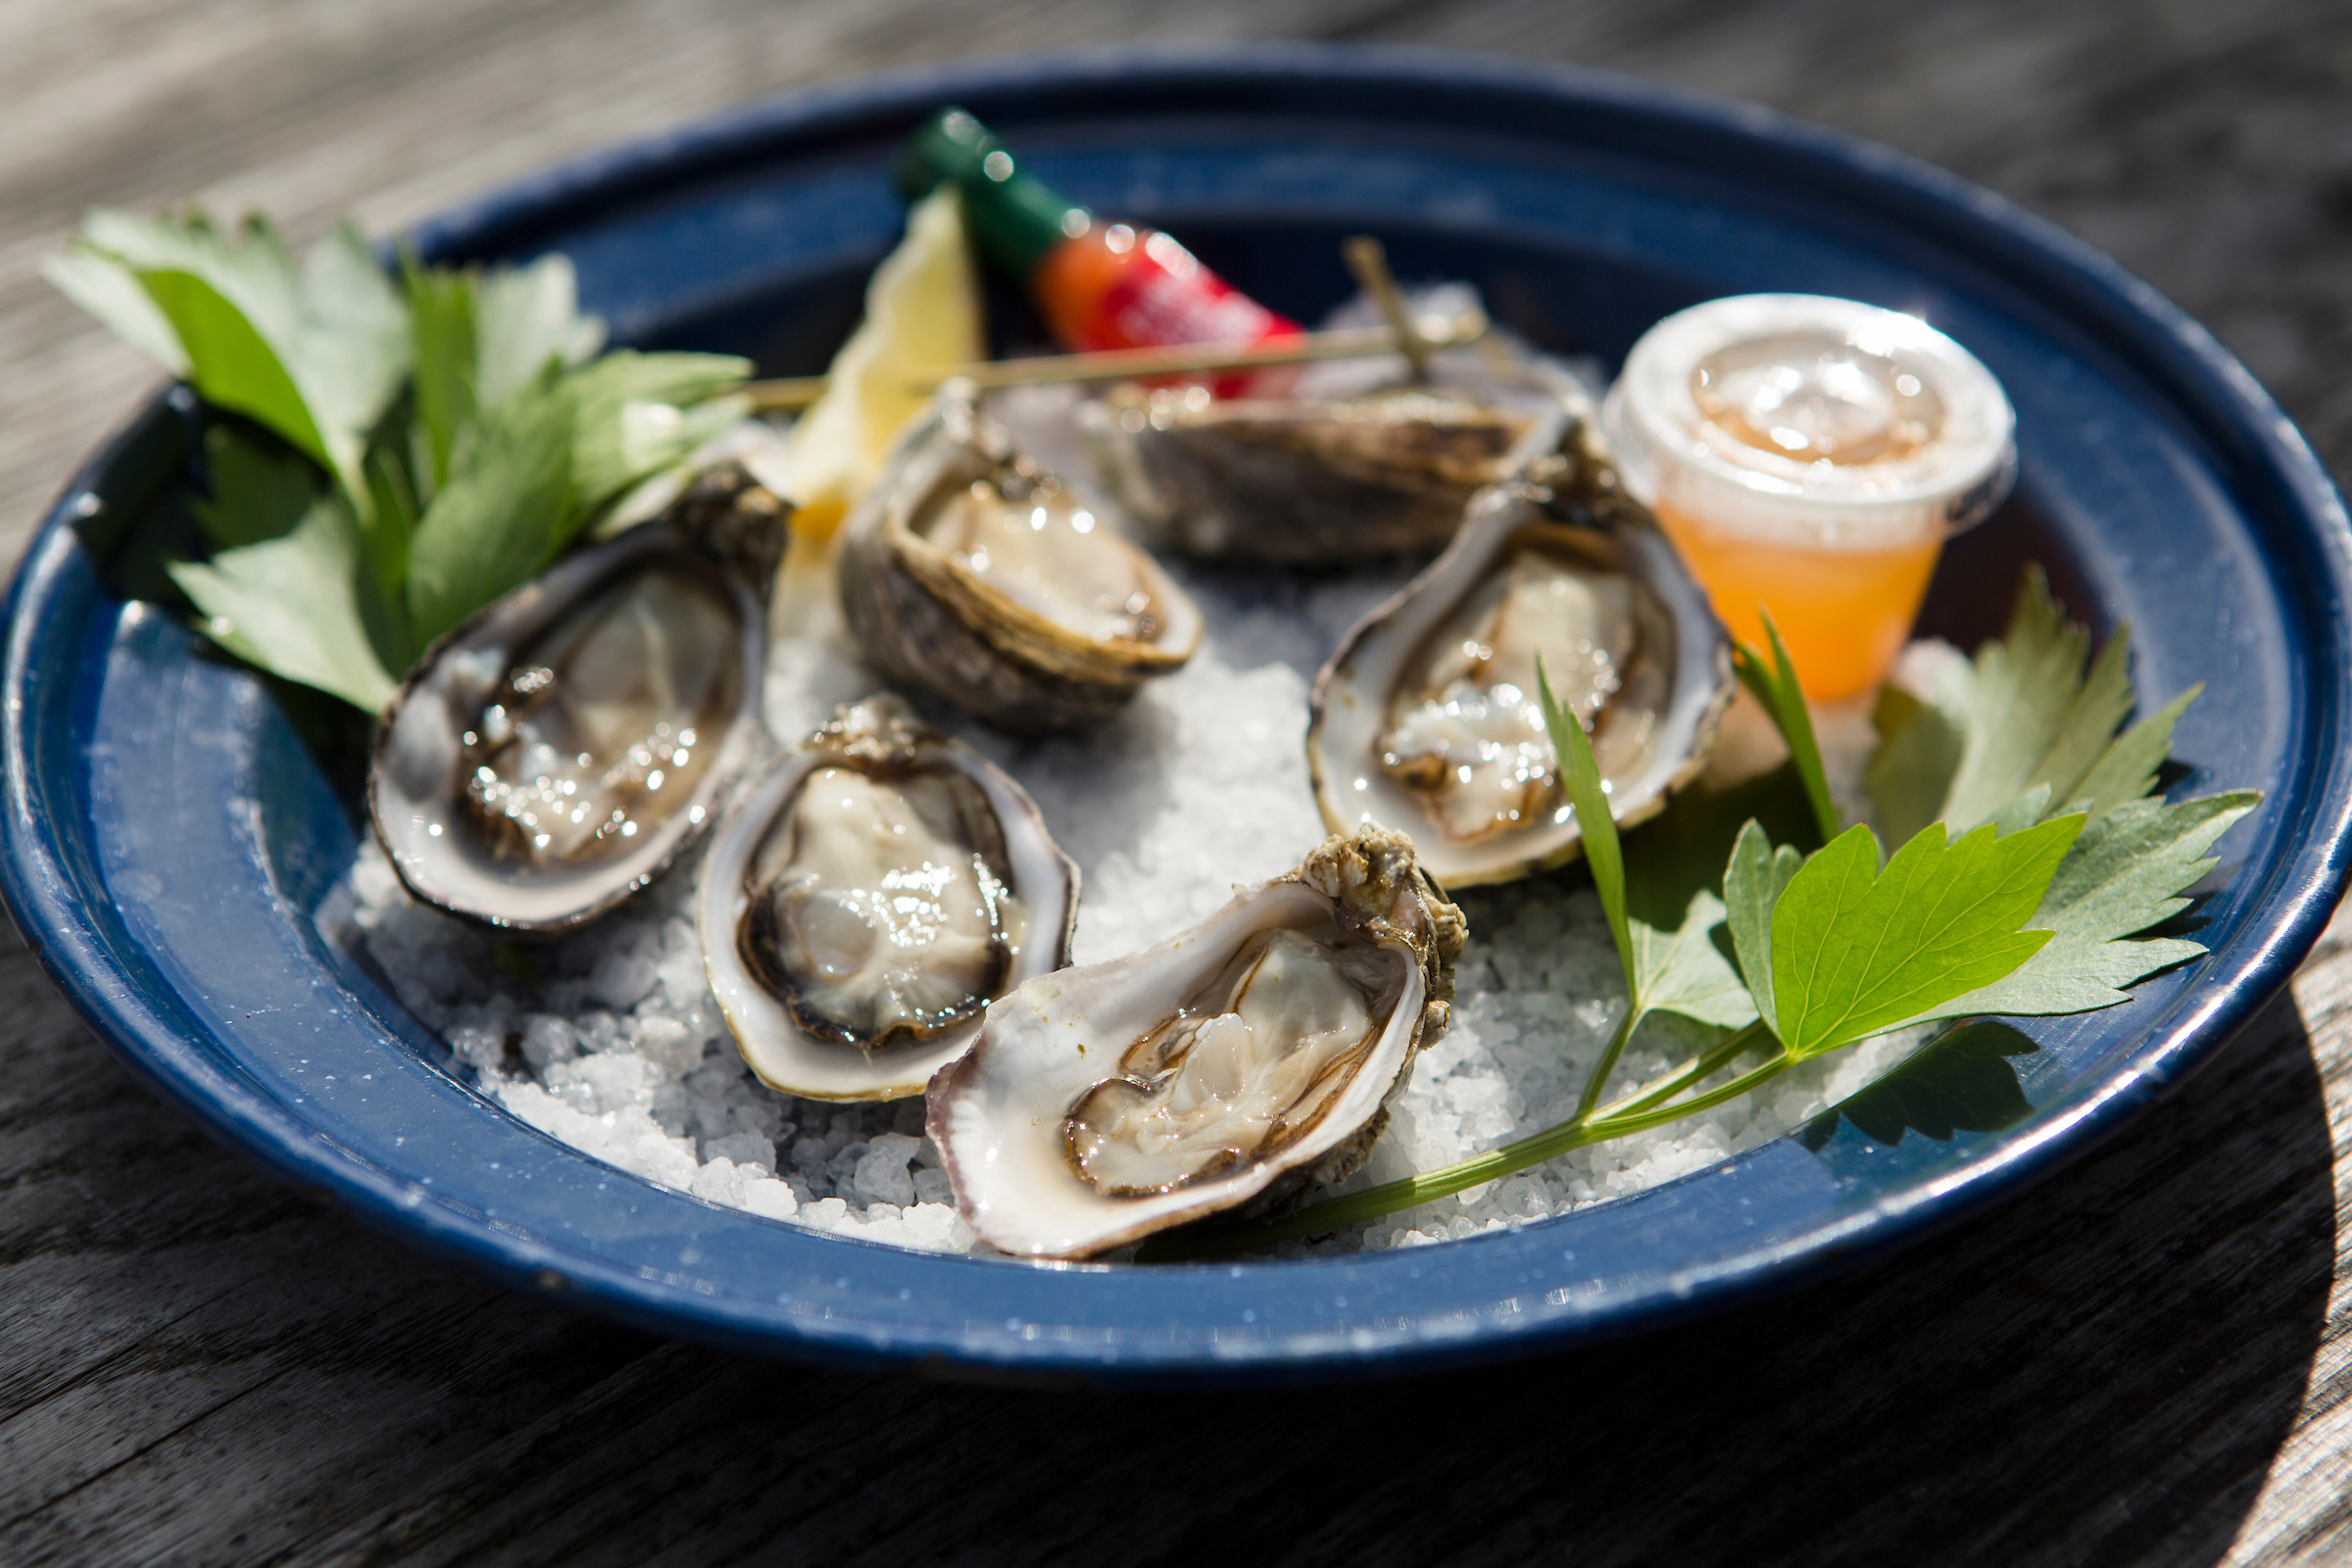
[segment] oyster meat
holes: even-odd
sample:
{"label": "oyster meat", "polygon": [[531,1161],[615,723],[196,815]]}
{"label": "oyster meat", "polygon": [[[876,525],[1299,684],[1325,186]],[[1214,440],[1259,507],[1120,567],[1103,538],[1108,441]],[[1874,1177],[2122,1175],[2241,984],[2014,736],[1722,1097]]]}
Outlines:
{"label": "oyster meat", "polygon": [[1015,783],[962,744],[916,721],[901,700],[884,694],[844,708],[800,749],[777,760],[725,814],[703,864],[697,906],[707,975],[750,1066],[770,1087],[825,1100],[890,1099],[919,1093],[933,1072],[966,1049],[990,1001],[1023,980],[1064,964],[1075,916],[1077,872],[1049,835],[1033,803]]}
{"label": "oyster meat", "polygon": [[[490,694],[473,725],[461,736],[464,816],[494,861],[536,868],[606,861],[626,848],[661,803],[662,789],[689,795],[709,769],[719,738],[742,702],[744,673],[735,657],[737,609],[723,582],[697,572],[683,559],[658,563],[601,586],[489,682]],[[488,662],[477,655],[477,674],[490,674]]]}
{"label": "oyster meat", "polygon": [[596,917],[659,874],[703,830],[722,790],[755,747],[765,638],[763,597],[782,539],[785,505],[731,464],[707,475],[659,521],[587,548],[482,611],[430,648],[385,711],[368,782],[371,818],[395,869],[414,896],[480,923],[523,933],[558,933]]}
{"label": "oyster meat", "polygon": [[1287,398],[1211,399],[1200,386],[1123,391],[1079,411],[1089,448],[1107,494],[1152,545],[1199,557],[1296,565],[1348,565],[1383,554],[1437,550],[1452,537],[1472,494],[1523,466],[1522,445],[1562,406],[1586,407],[1587,396],[1570,375],[1498,335],[1430,357],[1428,379],[1361,384],[1351,366],[1314,367]]}
{"label": "oyster meat", "polygon": [[838,568],[843,612],[867,661],[897,681],[937,694],[1002,728],[1035,732],[1099,721],[1118,710],[1146,679],[1179,669],[1198,647],[1204,627],[1200,612],[1164,571],[1052,471],[1013,451],[1003,429],[982,416],[969,383],[951,383],[893,451],[883,478],[845,524]]}
{"label": "oyster meat", "polygon": [[1008,1253],[1048,1257],[1087,1257],[1183,1222],[1248,1204],[1269,1206],[1360,1168],[1417,1052],[1445,1032],[1452,991],[1452,966],[1467,935],[1460,915],[1418,868],[1409,839],[1371,827],[1318,847],[1294,873],[1248,891],[1195,928],[1136,956],[1029,981],[991,1006],[974,1049],[932,1079],[926,1116],[963,1215],[978,1237]]}
{"label": "oyster meat", "polygon": [[1732,690],[1728,642],[1704,595],[1648,514],[1622,495],[1584,419],[1561,419],[1519,478],[1480,493],[1452,546],[1407,587],[1353,629],[1316,679],[1308,740],[1309,766],[1322,815],[1336,831],[1369,821],[1413,835],[1429,872],[1447,887],[1505,881],[1569,859],[1580,842],[1537,699],[1539,657],[1558,698],[1588,728],[1619,823],[1640,822],[1702,767]]}

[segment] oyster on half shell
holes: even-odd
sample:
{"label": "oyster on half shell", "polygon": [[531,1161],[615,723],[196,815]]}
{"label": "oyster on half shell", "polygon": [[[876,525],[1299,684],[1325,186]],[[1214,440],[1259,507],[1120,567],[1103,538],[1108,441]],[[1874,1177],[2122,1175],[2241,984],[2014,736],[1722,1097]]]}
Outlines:
{"label": "oyster on half shell", "polygon": [[787,506],[731,463],[701,477],[661,518],[572,554],[452,630],[428,649],[386,710],[373,752],[368,798],[375,829],[399,877],[415,897],[481,924],[523,934],[558,934],[597,917],[657,877],[706,827],[719,797],[756,747],[765,644],[765,597],[783,542]]}
{"label": "oyster on half shell", "polygon": [[1733,690],[1728,640],[1702,590],[1647,513],[1623,494],[1586,420],[1563,415],[1517,477],[1480,492],[1450,547],[1396,596],[1354,627],[1315,680],[1306,746],[1320,813],[1336,832],[1372,822],[1413,836],[1429,873],[1449,887],[1507,881],[1566,861],[1581,844],[1537,698],[1539,656],[1557,697],[1587,726],[1620,824],[1642,821],[1703,767]]}
{"label": "oyster on half shell", "polygon": [[1130,957],[1032,979],[992,1005],[973,1050],[931,1080],[926,1119],[962,1214],[979,1238],[1006,1252],[1039,1257],[1087,1257],[1181,1223],[1244,1205],[1271,1206],[1361,1167],[1417,1053],[1446,1029],[1454,964],[1467,935],[1461,915],[1418,868],[1409,839],[1370,827],[1324,843],[1293,873],[1247,891],[1196,927]]}
{"label": "oyster on half shell", "polygon": [[1204,628],[1200,611],[1164,571],[1052,471],[1013,450],[1003,428],[982,415],[970,382],[951,382],[894,448],[882,478],[844,525],[838,567],[843,614],[869,663],[899,682],[942,696],[989,722],[1013,731],[1047,731],[1100,721],[1122,706],[1146,679],[1179,669],[1198,648]]}
{"label": "oyster on half shell", "polygon": [[1075,919],[1077,870],[1053,841],[1034,803],[1012,780],[961,743],[917,722],[901,700],[884,694],[845,707],[799,749],[779,758],[728,808],[703,863],[696,906],[707,976],[749,1065],[771,1088],[831,1101],[892,1099],[920,1093],[933,1072],[967,1049],[989,1002],[1025,980],[1065,964]]}
{"label": "oyster on half shell", "polygon": [[1211,399],[1200,386],[1123,391],[1080,409],[1078,418],[1105,491],[1152,545],[1196,557],[1303,566],[1348,565],[1379,555],[1437,550],[1452,537],[1475,491],[1523,467],[1526,444],[1562,407],[1587,408],[1587,393],[1566,372],[1500,335],[1431,356],[1426,380],[1404,380],[1400,358],[1383,379],[1366,384],[1361,362],[1310,367],[1290,397]]}

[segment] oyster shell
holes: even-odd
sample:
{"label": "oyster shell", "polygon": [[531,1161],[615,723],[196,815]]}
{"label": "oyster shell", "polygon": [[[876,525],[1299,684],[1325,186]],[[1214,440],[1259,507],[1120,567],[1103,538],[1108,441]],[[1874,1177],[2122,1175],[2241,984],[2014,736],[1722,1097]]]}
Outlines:
{"label": "oyster shell", "polygon": [[1566,861],[1581,843],[1536,698],[1536,659],[1541,654],[1556,695],[1586,723],[1620,824],[1642,821],[1702,767],[1733,691],[1728,640],[1705,595],[1647,513],[1623,494],[1586,420],[1567,414],[1550,423],[1521,477],[1485,489],[1472,503],[1455,542],[1401,592],[1355,626],[1315,680],[1306,746],[1320,813],[1336,832],[1372,822],[1413,836],[1427,871],[1447,887],[1508,881]]}
{"label": "oyster shell", "polygon": [[1020,982],[1066,964],[1076,906],[1077,870],[1053,841],[1034,803],[1013,781],[960,742],[917,722],[901,700],[885,694],[844,708],[801,748],[776,760],[728,808],[703,864],[696,905],[708,978],[749,1065],[771,1088],[835,1101],[893,1099],[919,1093],[934,1072],[967,1049],[989,1002]]}
{"label": "oyster shell", "polygon": [[1126,702],[1145,679],[1179,669],[1198,648],[1204,625],[1200,610],[1148,555],[1128,542],[1054,474],[1013,451],[1002,428],[981,415],[970,383],[950,383],[893,450],[884,477],[845,523],[838,566],[843,612],[867,661],[896,681],[940,695],[1000,727],[1033,733],[1101,721]]}
{"label": "oyster shell", "polygon": [[581,550],[472,616],[430,647],[387,708],[373,753],[368,799],[375,830],[401,879],[415,897],[473,921],[522,934],[556,934],[594,919],[656,877],[702,833],[721,792],[750,758],[757,739],[765,641],[764,595],[781,547],[787,507],[732,464],[708,473],[660,520]]}
{"label": "oyster shell", "polygon": [[1150,544],[1197,557],[1295,565],[1344,565],[1375,555],[1437,550],[1452,537],[1475,491],[1525,466],[1524,445],[1563,406],[1585,407],[1586,394],[1568,374],[1496,339],[1478,349],[1449,350],[1432,357],[1428,381],[1352,387],[1310,372],[1291,398],[1211,400],[1202,388],[1166,388],[1087,405],[1078,414],[1105,490]]}
{"label": "oyster shell", "polygon": [[973,1050],[932,1079],[926,1118],[963,1216],[980,1238],[1007,1253],[1084,1258],[1180,1223],[1249,1203],[1269,1206],[1360,1168],[1417,1052],[1446,1030],[1455,963],[1467,933],[1460,914],[1417,867],[1410,840],[1369,828],[1323,844],[1293,873],[1240,893],[1225,908],[1181,935],[1128,957],[1031,980],[992,1005]]}

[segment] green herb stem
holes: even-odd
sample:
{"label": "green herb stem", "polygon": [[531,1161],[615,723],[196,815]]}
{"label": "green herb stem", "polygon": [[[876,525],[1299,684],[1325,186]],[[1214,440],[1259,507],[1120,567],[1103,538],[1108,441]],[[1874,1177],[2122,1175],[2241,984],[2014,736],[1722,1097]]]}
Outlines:
{"label": "green herb stem", "polygon": [[1770,1039],[1769,1029],[1759,1019],[1724,1038],[1674,1074],[1604,1112],[1603,1117],[1613,1121],[1626,1115],[1645,1111],[1662,1103],[1708,1077],[1741,1054]]}
{"label": "green herb stem", "polygon": [[1685,1101],[1638,1111],[1630,1106],[1599,1118],[1589,1124],[1602,1136],[1590,1141],[1603,1141],[1627,1136],[1658,1127],[1739,1098],[1795,1064],[1799,1058],[1784,1051],[1729,1083]]}
{"label": "green herb stem", "polygon": [[1629,997],[1626,1010],[1599,1058],[1587,1077],[1572,1121],[1583,1121],[1591,1116],[1633,1033],[1645,1013],[1638,997]]}
{"label": "green herb stem", "polygon": [[1472,1159],[1308,1205],[1289,1215],[1263,1222],[1175,1233],[1152,1239],[1138,1253],[1138,1262],[1166,1262],[1251,1249],[1317,1234],[1419,1206],[1519,1171],[1581,1148],[1645,1131],[1738,1098],[1794,1064],[1785,1051],[1732,1082],[1684,1102],[1660,1106],[1660,1099],[1703,1078],[1751,1043],[1755,1025],[1716,1045],[1664,1084],[1622,1102],[1590,1118],[1576,1117]]}

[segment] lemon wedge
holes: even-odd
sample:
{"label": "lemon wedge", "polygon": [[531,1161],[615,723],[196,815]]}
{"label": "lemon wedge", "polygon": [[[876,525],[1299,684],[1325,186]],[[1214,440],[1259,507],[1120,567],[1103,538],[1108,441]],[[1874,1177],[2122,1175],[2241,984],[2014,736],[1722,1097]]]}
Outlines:
{"label": "lemon wedge", "polygon": [[945,184],[910,210],[905,236],[869,280],[864,320],[831,362],[827,391],[788,432],[782,457],[784,492],[797,506],[794,529],[817,541],[830,537],[850,508],[878,478],[884,457],[900,428],[927,403],[928,394],[915,384],[928,371],[979,360],[985,352],[980,295],[957,194]]}

